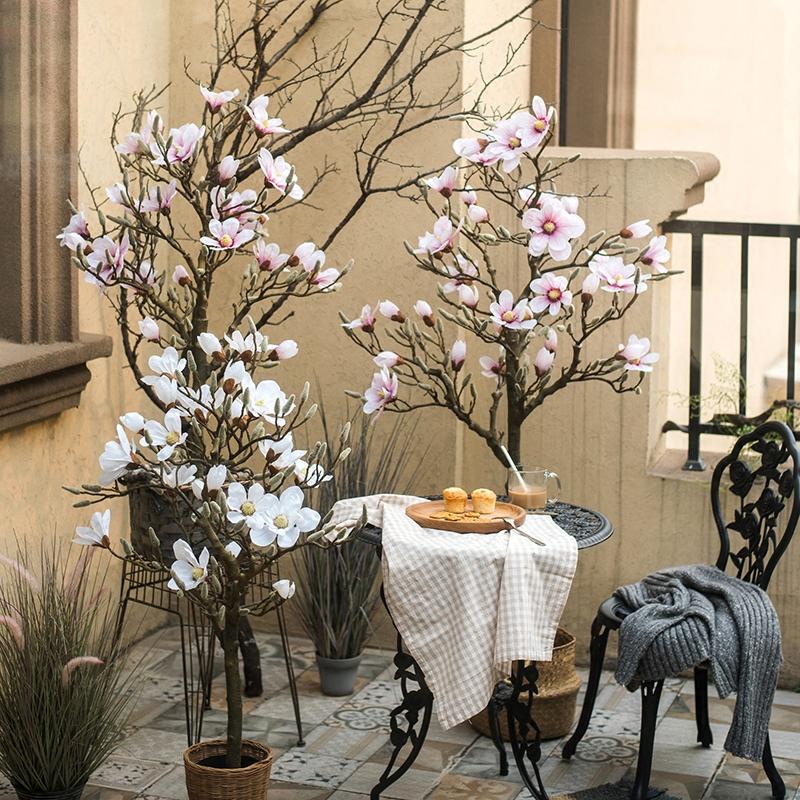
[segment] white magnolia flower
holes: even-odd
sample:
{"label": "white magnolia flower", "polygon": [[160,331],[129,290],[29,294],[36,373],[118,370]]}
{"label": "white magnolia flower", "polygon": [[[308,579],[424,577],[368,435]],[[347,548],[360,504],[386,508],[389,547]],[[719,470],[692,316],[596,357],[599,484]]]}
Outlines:
{"label": "white magnolia flower", "polygon": [[175,469],[164,469],[162,477],[162,481],[166,487],[175,488],[189,485],[194,481],[197,469],[196,465],[186,465],[184,464]]}
{"label": "white magnolia flower", "polygon": [[175,590],[182,589],[188,591],[194,589],[204,581],[207,575],[207,568],[209,560],[209,550],[204,547],[198,560],[191,547],[184,539],[178,539],[173,546],[173,550],[176,560],[171,566],[172,577],[168,583],[168,588]]}
{"label": "white magnolia flower", "polygon": [[119,417],[120,421],[127,429],[133,433],[140,433],[144,427],[146,420],[139,412],[129,412]]}
{"label": "white magnolia flower", "polygon": [[75,538],[71,541],[76,544],[92,546],[109,547],[110,543],[109,530],[111,514],[111,510],[108,509],[102,512],[96,512],[92,515],[89,527],[81,526],[76,527],[75,532]]}
{"label": "white magnolia flower", "polygon": [[310,488],[313,488],[332,479],[332,475],[326,474],[323,467],[319,464],[311,465],[303,459],[298,459],[295,464],[294,469],[294,473],[297,480]]}
{"label": "white magnolia flower", "polygon": [[231,350],[246,358],[250,358],[255,353],[262,349],[264,342],[264,336],[257,332],[248,334],[245,338],[240,331],[236,331],[224,337]]}
{"label": "white magnolia flower", "polygon": [[272,588],[277,592],[279,596],[285,600],[290,599],[295,594],[296,588],[295,583],[287,579],[282,579],[272,583]]}
{"label": "white magnolia flower", "polygon": [[171,458],[176,448],[185,442],[187,434],[182,431],[182,420],[180,412],[176,409],[171,409],[165,413],[163,425],[155,420],[149,420],[145,425],[145,435],[139,443],[143,446],[149,446],[158,447],[157,458],[160,462]]}
{"label": "white magnolia flower", "polygon": [[235,482],[229,486],[227,496],[227,505],[228,509],[227,516],[228,521],[234,524],[244,523],[251,530],[262,527],[266,524],[267,512],[271,505],[268,499],[271,495],[266,495],[264,488],[260,483],[254,483],[247,490],[241,483]]}
{"label": "white magnolia flower", "polygon": [[276,541],[279,547],[286,548],[294,546],[301,533],[314,530],[320,522],[320,515],[316,510],[303,507],[304,495],[302,489],[296,486],[291,486],[284,490],[280,497],[270,494],[264,495],[263,514],[266,523],[262,527],[250,530],[250,537],[254,544],[265,547]]}
{"label": "white magnolia flower", "polygon": [[240,554],[242,549],[238,542],[234,541],[230,541],[225,547],[224,549],[233,555],[234,558],[238,558],[239,554]]}
{"label": "white magnolia flower", "polygon": [[278,439],[261,439],[258,443],[259,450],[269,461],[271,466],[279,470],[285,469],[295,464],[307,452],[307,450],[294,450],[293,437],[290,431]]}
{"label": "white magnolia flower", "polygon": [[204,481],[200,478],[195,479],[192,483],[192,491],[198,499],[202,499],[204,487],[210,494],[221,489],[227,477],[227,468],[223,465],[216,465],[209,468]]}
{"label": "white magnolia flower", "polygon": [[157,375],[175,376],[177,372],[183,371],[186,365],[186,360],[179,357],[176,349],[169,345],[160,356],[151,356],[148,361],[149,368]]}
{"label": "white magnolia flower", "polygon": [[215,335],[208,332],[203,332],[198,335],[198,342],[205,353],[212,356],[224,353],[222,345],[219,339]]}
{"label": "white magnolia flower", "polygon": [[[286,409],[287,397],[276,381],[266,380],[259,382],[250,393],[248,409],[252,415],[261,417],[275,425],[282,424],[286,414],[293,410],[294,405]],[[276,415],[276,401],[278,406]]]}
{"label": "white magnolia flower", "polygon": [[117,424],[117,441],[110,441],[106,443],[103,453],[99,456],[99,464],[102,471],[99,481],[101,485],[108,485],[122,475],[133,461],[134,446],[128,439],[122,426]]}
{"label": "white magnolia flower", "polygon": [[143,382],[151,386],[156,395],[161,402],[168,406],[174,404],[179,400],[180,388],[176,380],[166,376],[152,377],[154,376],[144,376]]}
{"label": "white magnolia flower", "polygon": [[138,326],[141,334],[146,339],[157,342],[160,340],[160,330],[157,322],[149,316],[147,316],[138,322]]}

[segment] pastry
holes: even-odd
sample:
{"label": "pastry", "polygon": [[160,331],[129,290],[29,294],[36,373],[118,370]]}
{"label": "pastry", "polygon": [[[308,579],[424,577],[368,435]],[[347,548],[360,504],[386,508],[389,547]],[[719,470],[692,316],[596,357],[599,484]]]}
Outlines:
{"label": "pastry", "polygon": [[472,506],[475,511],[481,514],[490,514],[494,512],[496,503],[496,494],[491,490],[483,488],[479,488],[472,491],[471,496]]}
{"label": "pastry", "polygon": [[467,494],[461,487],[450,487],[443,490],[444,507],[446,511],[453,513],[462,513],[466,510]]}

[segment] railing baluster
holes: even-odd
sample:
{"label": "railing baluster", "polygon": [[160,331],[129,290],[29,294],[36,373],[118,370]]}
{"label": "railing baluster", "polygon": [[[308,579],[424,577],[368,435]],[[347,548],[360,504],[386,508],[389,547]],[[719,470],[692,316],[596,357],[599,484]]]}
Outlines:
{"label": "railing baluster", "polygon": [[[789,238],[790,247],[789,262],[789,306],[788,329],[787,364],[787,378],[786,399],[791,402],[795,399],[795,367],[797,324],[797,239],[794,235]],[[790,427],[794,430],[794,411],[790,407],[788,415]]]}
{"label": "railing baluster", "polygon": [[746,415],[747,411],[747,343],[748,319],[749,237],[744,233],[741,237],[740,282],[740,331],[739,354],[739,414]]}
{"label": "railing baluster", "polygon": [[703,287],[703,234],[699,232],[691,232],[691,270],[690,359],[689,390],[690,399],[689,410],[689,437],[687,459],[682,469],[689,471],[700,471],[706,468],[700,457],[700,428],[702,373],[702,327],[703,305],[702,291]]}

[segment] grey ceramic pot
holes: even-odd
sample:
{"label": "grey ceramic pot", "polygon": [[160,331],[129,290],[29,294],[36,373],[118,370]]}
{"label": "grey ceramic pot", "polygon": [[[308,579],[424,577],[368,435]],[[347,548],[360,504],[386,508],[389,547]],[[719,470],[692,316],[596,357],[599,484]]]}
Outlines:
{"label": "grey ceramic pot", "polygon": [[317,655],[316,659],[320,677],[321,692],[329,696],[343,696],[352,694],[362,656],[345,659],[335,659],[327,658]]}

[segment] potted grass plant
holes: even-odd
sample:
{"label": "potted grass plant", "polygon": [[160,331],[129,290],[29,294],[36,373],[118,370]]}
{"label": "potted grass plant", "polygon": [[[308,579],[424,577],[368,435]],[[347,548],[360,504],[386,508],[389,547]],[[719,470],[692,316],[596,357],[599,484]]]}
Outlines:
{"label": "potted grass plant", "polygon": [[90,775],[104,762],[117,745],[136,698],[136,669],[130,669],[122,655],[114,651],[114,608],[98,599],[98,589],[103,577],[87,571],[90,553],[84,553],[72,569],[56,550],[43,545],[32,558],[21,552],[16,560],[0,556],[6,572],[0,581],[0,771],[8,777],[20,800],[78,800]]}
{"label": "potted grass plant", "polygon": [[[324,550],[309,548],[298,553],[296,560],[300,581],[295,606],[305,632],[315,645],[321,690],[331,696],[349,695],[353,691],[365,643],[372,632],[372,615],[378,599],[378,577],[380,562],[372,545],[354,540],[347,547]],[[406,493],[426,454],[411,446],[415,425],[398,418],[388,431],[379,433],[363,414],[359,414],[351,421],[350,440],[351,455],[339,470],[330,470],[330,479],[321,483],[317,491],[319,510],[326,514],[338,500],[381,493]],[[320,415],[329,452],[334,451],[335,435],[323,410]]]}

